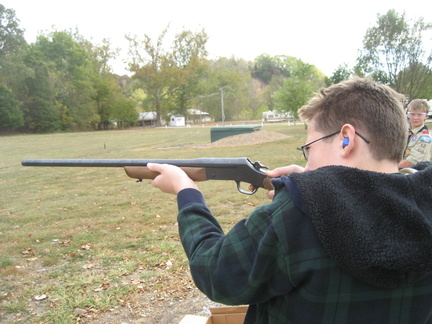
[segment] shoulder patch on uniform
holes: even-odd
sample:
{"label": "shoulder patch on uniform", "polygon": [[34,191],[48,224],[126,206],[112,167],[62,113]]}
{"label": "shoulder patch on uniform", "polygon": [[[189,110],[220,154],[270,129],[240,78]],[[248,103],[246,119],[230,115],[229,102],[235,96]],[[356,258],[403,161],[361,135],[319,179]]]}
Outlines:
{"label": "shoulder patch on uniform", "polygon": [[419,141],[423,142],[430,143],[432,142],[432,138],[428,135],[422,135],[419,139]]}

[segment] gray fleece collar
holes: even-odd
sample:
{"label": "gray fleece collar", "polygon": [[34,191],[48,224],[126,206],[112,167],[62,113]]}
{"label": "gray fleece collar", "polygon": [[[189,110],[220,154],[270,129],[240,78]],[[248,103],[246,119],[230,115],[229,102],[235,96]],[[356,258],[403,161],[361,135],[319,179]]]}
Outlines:
{"label": "gray fleece collar", "polygon": [[275,186],[295,187],[299,193],[297,201],[311,218],[323,246],[340,267],[348,271],[355,277],[363,281],[380,287],[389,288],[403,287],[411,284],[432,272],[432,163],[425,162],[414,166],[419,172],[407,175],[378,173],[340,166],[330,166],[307,172],[293,174],[288,177],[284,177],[274,182]]}

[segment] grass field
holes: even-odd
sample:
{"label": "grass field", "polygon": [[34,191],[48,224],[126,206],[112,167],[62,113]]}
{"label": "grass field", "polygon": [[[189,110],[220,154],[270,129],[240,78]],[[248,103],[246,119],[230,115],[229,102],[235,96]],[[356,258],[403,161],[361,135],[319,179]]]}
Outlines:
{"label": "grass field", "polygon": [[[176,128],[157,128],[42,135],[28,135],[0,137],[0,252],[0,323],[89,323],[119,307],[145,307],[149,303],[172,296],[186,299],[193,285],[187,275],[188,264],[178,238],[176,222],[177,207],[175,197],[164,194],[152,187],[149,180],[138,183],[127,177],[121,168],[63,168],[21,167],[21,159],[79,158],[112,159],[147,159],[215,157],[248,157],[253,161],[260,161],[271,168],[292,164],[304,164],[302,154],[294,149],[304,143],[306,132],[303,125],[293,126],[278,124],[266,125],[261,131],[279,132],[291,136],[286,139],[268,143],[230,147],[190,148],[183,145],[210,143],[210,127]],[[253,197],[238,193],[234,182],[222,181],[208,181],[199,184],[210,208],[226,230],[240,219],[248,216],[255,206],[268,202],[265,190],[259,190]],[[150,296],[147,304],[142,299],[143,295]],[[147,315],[151,318],[151,309],[147,309]]]}

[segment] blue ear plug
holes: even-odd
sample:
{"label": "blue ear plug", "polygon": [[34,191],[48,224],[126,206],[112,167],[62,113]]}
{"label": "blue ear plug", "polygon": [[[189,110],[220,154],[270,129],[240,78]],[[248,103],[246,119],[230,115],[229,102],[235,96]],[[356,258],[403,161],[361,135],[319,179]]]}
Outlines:
{"label": "blue ear plug", "polygon": [[342,147],[344,148],[349,145],[349,138],[344,138],[343,140]]}

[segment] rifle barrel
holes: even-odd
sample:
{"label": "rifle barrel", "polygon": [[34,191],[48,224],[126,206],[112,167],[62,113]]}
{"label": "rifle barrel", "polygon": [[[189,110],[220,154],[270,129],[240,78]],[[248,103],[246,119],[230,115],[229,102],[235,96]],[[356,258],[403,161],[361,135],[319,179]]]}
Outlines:
{"label": "rifle barrel", "polygon": [[22,160],[22,166],[41,166],[64,167],[114,167],[137,166],[145,166],[149,163],[172,164],[180,167],[184,166],[193,167],[204,167],[210,165],[214,167],[224,167],[228,168],[234,165],[246,165],[251,162],[246,158],[200,158],[196,159],[34,159]]}

